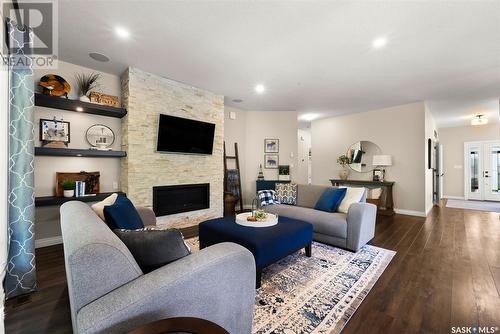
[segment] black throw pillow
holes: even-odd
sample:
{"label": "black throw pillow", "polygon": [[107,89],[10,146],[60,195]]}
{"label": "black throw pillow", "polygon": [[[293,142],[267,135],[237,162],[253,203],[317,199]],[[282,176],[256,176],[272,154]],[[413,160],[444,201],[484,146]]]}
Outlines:
{"label": "black throw pillow", "polygon": [[191,254],[189,247],[185,243],[182,235],[177,229],[159,229],[150,227],[141,229],[133,230],[115,229],[114,232],[128,248],[138,264],[145,273],[152,271],[169,263]]}

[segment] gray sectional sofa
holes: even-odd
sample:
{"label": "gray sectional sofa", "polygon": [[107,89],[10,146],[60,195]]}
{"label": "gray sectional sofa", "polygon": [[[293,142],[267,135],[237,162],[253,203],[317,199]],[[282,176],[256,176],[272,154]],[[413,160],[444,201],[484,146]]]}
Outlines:
{"label": "gray sectional sofa", "polygon": [[[221,243],[192,254],[149,273],[144,275],[125,245],[85,203],[73,201],[61,206],[61,221],[68,288],[74,333],[125,333],[138,326],[161,319],[179,316],[188,316],[206,319],[216,323],[231,333],[240,334],[247,334],[251,332],[255,291],[255,263],[252,253],[245,248],[233,243]],[[145,225],[154,224],[156,219],[151,210],[142,208],[138,210]]]}
{"label": "gray sectional sofa", "polygon": [[314,208],[317,201],[322,194],[328,187],[316,185],[302,185],[298,184],[297,206],[280,204],[270,205],[263,208],[266,212],[272,213],[309,222],[313,225],[313,236],[314,240],[331,245],[348,249],[355,252],[374,237],[377,207],[372,204],[366,203],[366,191],[360,203],[355,203],[350,206],[347,214],[336,212],[332,213],[316,210]]}

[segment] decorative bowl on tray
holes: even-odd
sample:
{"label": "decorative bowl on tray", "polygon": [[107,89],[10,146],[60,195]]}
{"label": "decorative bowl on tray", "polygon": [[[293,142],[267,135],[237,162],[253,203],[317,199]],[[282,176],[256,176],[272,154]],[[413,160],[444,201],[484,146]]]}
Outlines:
{"label": "decorative bowl on tray", "polygon": [[276,225],[278,222],[278,216],[274,214],[269,213],[265,213],[261,211],[257,211],[255,212],[249,212],[243,213],[236,215],[236,223],[243,226],[254,227],[267,227]]}

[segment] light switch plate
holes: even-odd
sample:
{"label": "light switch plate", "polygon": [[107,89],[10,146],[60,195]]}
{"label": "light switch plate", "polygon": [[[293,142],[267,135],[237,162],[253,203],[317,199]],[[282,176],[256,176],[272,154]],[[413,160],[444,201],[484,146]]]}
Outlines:
{"label": "light switch plate", "polygon": [[229,112],[229,117],[231,120],[235,120],[236,118],[236,112],[232,111]]}

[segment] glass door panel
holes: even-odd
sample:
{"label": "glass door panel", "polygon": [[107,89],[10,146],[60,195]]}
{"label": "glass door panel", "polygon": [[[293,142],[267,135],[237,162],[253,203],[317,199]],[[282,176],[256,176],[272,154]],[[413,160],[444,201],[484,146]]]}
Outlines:
{"label": "glass door panel", "polygon": [[487,200],[493,200],[500,201],[500,144],[487,144],[485,148],[485,161],[483,174],[484,178],[485,198]]}
{"label": "glass door panel", "polygon": [[465,176],[465,185],[464,183],[465,191],[465,199],[482,200],[483,198],[483,156],[482,151],[483,145],[477,142],[475,143],[466,143],[465,148],[465,164],[464,168]]}
{"label": "glass door panel", "polygon": [[479,152],[476,150],[474,150],[469,153],[470,165],[470,192],[474,193],[478,193],[479,191]]}

